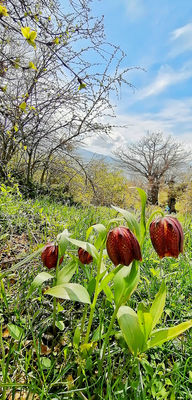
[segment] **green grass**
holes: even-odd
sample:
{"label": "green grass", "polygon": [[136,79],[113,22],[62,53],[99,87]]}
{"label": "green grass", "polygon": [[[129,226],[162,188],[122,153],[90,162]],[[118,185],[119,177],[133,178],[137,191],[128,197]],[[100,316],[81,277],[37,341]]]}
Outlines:
{"label": "green grass", "polygon": [[[124,343],[116,339],[115,333],[111,336],[106,354],[103,373],[99,373],[99,354],[103,339],[98,339],[97,344],[84,352],[73,345],[74,332],[83,315],[84,304],[63,300],[58,302],[58,317],[64,324],[63,331],[52,332],[52,316],[53,306],[49,296],[42,295],[47,283],[35,291],[28,300],[27,295],[30,285],[37,273],[45,271],[39,255],[10,274],[7,274],[1,282],[0,322],[1,326],[0,339],[0,393],[2,399],[46,399],[50,400],[71,399],[96,399],[124,400],[155,399],[159,400],[192,399],[192,330],[188,331],[180,337],[142,354],[139,360],[133,358],[128,349],[124,347]],[[0,204],[0,253],[1,273],[8,272],[10,267],[30,253],[36,250],[48,241],[53,241],[62,230],[67,228],[75,239],[85,240],[86,231],[89,226],[96,223],[107,225],[108,220],[117,215],[114,210],[101,207],[69,207],[50,201],[46,198],[35,200],[23,200],[16,192],[6,191],[1,193]],[[192,282],[192,248],[191,217],[181,217],[185,233],[185,252],[177,260],[169,258],[160,261],[153,249],[149,237],[145,242],[141,267],[141,278],[137,289],[131,297],[130,306],[136,310],[138,302],[142,301],[147,305],[153,300],[160,286],[162,275],[166,277],[167,291],[166,308],[160,326],[173,325],[192,318],[191,296]],[[101,292],[94,317],[92,330],[93,332],[99,325],[104,334],[107,330],[113,308]],[[87,265],[84,269],[80,266],[72,281],[86,285],[91,266]],[[13,324],[20,328],[22,335],[16,339],[7,330],[7,324]],[[76,249],[71,245],[71,253],[76,255]],[[120,330],[116,322],[115,331]]]}

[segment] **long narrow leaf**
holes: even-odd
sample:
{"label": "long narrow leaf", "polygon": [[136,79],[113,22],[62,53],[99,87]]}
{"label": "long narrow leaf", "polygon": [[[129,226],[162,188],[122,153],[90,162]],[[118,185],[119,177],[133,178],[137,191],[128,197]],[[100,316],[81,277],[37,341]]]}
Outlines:
{"label": "long narrow leaf", "polygon": [[139,241],[140,239],[140,233],[141,235],[140,228],[139,223],[138,223],[136,218],[135,218],[134,214],[133,214],[128,211],[118,207],[112,205],[112,208],[116,210],[117,212],[121,213],[127,222],[128,226],[133,233],[135,233],[136,236]]}
{"label": "long narrow leaf", "polygon": [[65,265],[58,273],[57,278],[57,285],[58,285],[69,282],[75,272],[77,268],[77,264],[76,260],[72,260],[69,264]]}
{"label": "long narrow leaf", "polygon": [[161,317],[162,314],[164,309],[166,297],[166,286],[164,281],[163,281],[159,290],[159,291],[155,297],[150,310],[150,313],[152,317],[152,329],[155,327]]}
{"label": "long narrow leaf", "polygon": [[136,188],[140,196],[141,202],[141,218],[140,222],[141,238],[142,243],[146,234],[146,229],[145,212],[146,206],[147,196],[146,192],[142,189],[137,187],[138,188]]}
{"label": "long narrow leaf", "polygon": [[150,216],[147,221],[146,225],[146,229],[147,231],[149,230],[149,226],[150,224],[153,220],[156,215],[161,214],[159,215],[164,216],[164,212],[160,209],[156,210],[150,215]]}
{"label": "long narrow leaf", "polygon": [[66,250],[68,243],[68,238],[70,235],[70,234],[66,228],[63,232],[57,235],[57,240],[59,247],[59,257],[63,256]]}
{"label": "long narrow leaf", "polygon": [[53,276],[50,274],[46,272],[42,272],[38,274],[33,281],[29,290],[28,295],[27,293],[27,298],[32,294],[34,290],[38,288],[38,287],[42,285],[42,283],[50,279],[53,279]]}
{"label": "long narrow leaf", "polygon": [[84,287],[79,284],[73,283],[65,283],[67,284],[58,285],[47,290],[44,294],[47,294],[52,296],[58,298],[86,303],[90,304],[90,299],[89,295],[87,291]]}
{"label": "long narrow leaf", "polygon": [[126,342],[132,354],[136,355],[140,352],[142,351],[144,344],[144,336],[142,332],[139,324],[138,317],[134,310],[127,306],[121,306],[118,312],[117,316],[120,327]]}
{"label": "long narrow leaf", "polygon": [[192,327],[192,320],[190,320],[173,327],[161,329],[156,331],[152,332],[152,336],[150,340],[147,343],[147,349],[163,344],[165,342],[175,338],[191,327]]}
{"label": "long narrow leaf", "polygon": [[69,236],[67,239],[67,240],[78,247],[80,247],[87,251],[88,253],[92,255],[92,257],[96,259],[97,261],[99,256],[99,255],[97,250],[94,245],[91,244],[91,243],[78,240],[70,238]]}
{"label": "long narrow leaf", "polygon": [[114,280],[114,293],[115,303],[118,304],[121,300],[124,303],[128,300],[133,292],[136,288],[138,284],[140,275],[140,269],[138,264],[135,260],[130,266],[125,266],[121,268],[119,272],[115,275]]}
{"label": "long narrow leaf", "polygon": [[104,277],[100,283],[99,288],[99,292],[100,292],[104,289],[107,284],[108,286],[108,283],[112,281],[114,277],[122,267],[122,265],[118,265],[115,269],[111,271],[105,276]]}
{"label": "long narrow leaf", "polygon": [[88,240],[88,238],[93,229],[94,230],[98,233],[98,236],[95,242],[95,245],[96,249],[99,249],[104,241],[106,237],[107,233],[107,231],[106,227],[102,224],[96,224],[91,226],[90,226],[87,231],[86,236],[86,240]]}

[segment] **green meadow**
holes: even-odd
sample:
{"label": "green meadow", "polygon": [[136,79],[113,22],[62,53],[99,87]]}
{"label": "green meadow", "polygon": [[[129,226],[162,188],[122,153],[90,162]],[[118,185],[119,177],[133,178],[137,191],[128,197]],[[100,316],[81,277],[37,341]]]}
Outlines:
{"label": "green meadow", "polygon": [[[75,239],[88,243],[93,243],[99,248],[99,232],[89,227],[100,226],[108,227],[110,220],[113,227],[120,225],[128,226],[127,222],[115,209],[102,207],[70,207],[54,201],[50,202],[48,198],[41,198],[34,200],[24,200],[18,191],[2,186],[0,204],[1,248],[0,253],[1,275],[1,293],[0,314],[1,328],[0,341],[1,363],[1,381],[0,390],[2,399],[117,399],[192,399],[192,330],[188,329],[171,340],[134,354],[121,331],[116,317],[102,356],[101,354],[114,309],[114,299],[110,297],[115,285],[115,277],[111,274],[115,268],[109,258],[104,244],[102,263],[106,266],[109,279],[104,286],[108,286],[110,293],[104,288],[99,294],[95,306],[93,318],[87,342],[85,339],[92,306],[87,301],[83,302],[81,293],[74,299],[59,298],[46,295],[52,285],[52,281],[48,279],[32,285],[36,276],[43,273],[50,273],[54,276],[55,269],[48,270],[41,261],[42,247],[47,243],[55,241],[58,234],[67,230],[73,240],[68,242],[60,269],[70,266],[70,282],[85,288],[92,302],[95,288],[95,278],[97,274],[95,261],[88,265],[84,265],[78,260],[77,247],[72,241]],[[166,257],[160,260],[153,248],[148,231],[144,239],[139,279],[134,291],[125,304],[137,312],[138,304],[148,307],[153,301],[163,282],[166,281],[166,298],[163,312],[157,323],[157,328],[172,327],[190,320],[192,316],[191,303],[192,275],[191,261],[192,249],[191,216],[180,213],[177,217],[183,227],[184,235],[184,251],[177,259]],[[134,212],[140,220],[140,209]],[[152,211],[147,209],[146,216]]]}

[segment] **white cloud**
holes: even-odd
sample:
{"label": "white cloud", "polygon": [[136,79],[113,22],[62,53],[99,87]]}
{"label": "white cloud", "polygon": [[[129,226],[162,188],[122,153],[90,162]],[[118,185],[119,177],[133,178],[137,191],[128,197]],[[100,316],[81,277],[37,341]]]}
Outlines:
{"label": "white cloud", "polygon": [[144,88],[139,91],[137,96],[137,100],[141,100],[145,98],[150,96],[157,95],[165,90],[166,90],[167,87],[171,86],[188,79],[192,77],[192,63],[187,63],[178,71],[176,71],[169,66],[167,65],[161,66],[156,78],[153,82]]}
{"label": "white cloud", "polygon": [[126,127],[120,128],[114,128],[111,134],[111,136],[104,139],[105,143],[101,139],[91,138],[85,141],[87,150],[107,155],[111,155],[117,146],[123,146],[127,144],[138,140],[148,132],[162,132],[166,135],[173,135],[177,140],[182,142],[192,149],[192,98],[188,98],[181,100],[172,100],[166,101],[163,108],[158,113],[121,114],[117,115],[116,125],[126,125]]}
{"label": "white cloud", "polygon": [[132,21],[134,21],[141,18],[145,13],[145,10],[143,0],[120,0],[123,2],[126,12],[127,17]]}
{"label": "white cloud", "polygon": [[188,23],[190,24],[187,24],[179,28],[178,28],[171,33],[172,39],[173,40],[177,39],[182,36],[190,35],[191,37],[192,33],[192,23]]}
{"label": "white cloud", "polygon": [[185,25],[179,28],[178,28],[171,33],[171,38],[170,38],[172,46],[173,46],[169,54],[170,57],[175,57],[187,51],[192,51],[192,23],[189,23]]}

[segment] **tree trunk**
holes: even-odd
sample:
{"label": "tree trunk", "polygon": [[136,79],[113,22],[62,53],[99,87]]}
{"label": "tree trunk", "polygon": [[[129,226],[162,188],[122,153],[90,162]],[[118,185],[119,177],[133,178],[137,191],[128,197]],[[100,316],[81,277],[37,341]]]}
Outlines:
{"label": "tree trunk", "polygon": [[150,204],[154,205],[158,205],[158,197],[160,185],[160,182],[152,180],[150,181],[149,179],[148,194],[148,200]]}
{"label": "tree trunk", "polygon": [[32,157],[32,153],[31,151],[28,155],[27,171],[26,182],[28,186],[30,182],[31,172],[31,165]]}
{"label": "tree trunk", "polygon": [[3,180],[7,179],[8,176],[7,163],[3,162],[2,165],[0,163],[0,181],[1,179]]}

